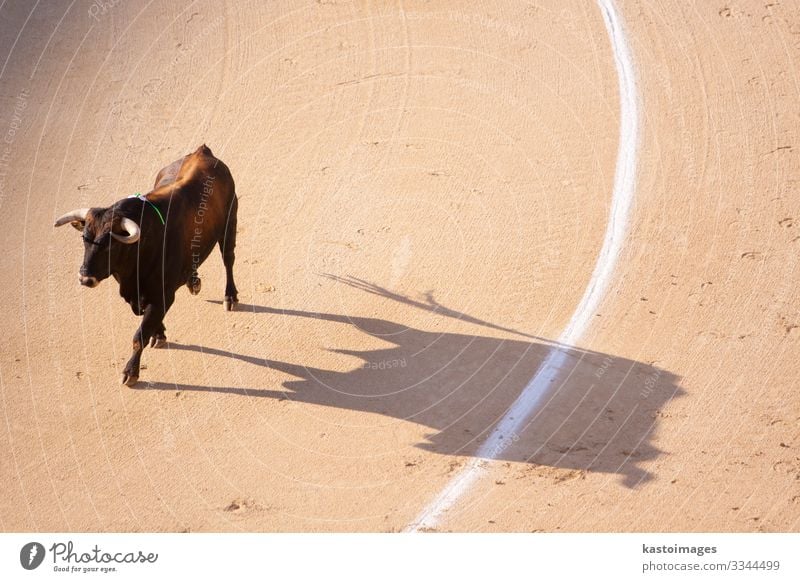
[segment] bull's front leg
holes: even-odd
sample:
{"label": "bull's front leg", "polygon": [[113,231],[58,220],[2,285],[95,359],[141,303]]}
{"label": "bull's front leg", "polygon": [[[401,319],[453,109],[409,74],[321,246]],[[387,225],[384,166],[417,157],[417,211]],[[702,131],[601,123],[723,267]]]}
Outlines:
{"label": "bull's front leg", "polygon": [[158,349],[164,347],[167,343],[167,339],[164,326],[163,320],[156,329],[149,342],[149,347]]}
{"label": "bull's front leg", "polygon": [[163,325],[164,309],[159,306],[149,304],[144,309],[142,322],[139,328],[134,335],[133,340],[133,352],[123,371],[122,383],[129,387],[134,386],[137,382],[139,377],[141,356],[144,348],[151,338],[156,338],[159,333],[163,334],[164,327]]}

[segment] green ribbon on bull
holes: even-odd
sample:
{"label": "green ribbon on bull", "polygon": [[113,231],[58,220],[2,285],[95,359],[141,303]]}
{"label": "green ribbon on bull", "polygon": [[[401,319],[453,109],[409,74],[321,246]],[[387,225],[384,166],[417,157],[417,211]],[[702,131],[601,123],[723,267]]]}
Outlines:
{"label": "green ribbon on bull", "polygon": [[154,209],[162,223],[162,225],[165,225],[165,221],[160,211],[157,206],[156,206],[143,195],[140,193],[136,193],[132,196],[139,198],[148,204]]}

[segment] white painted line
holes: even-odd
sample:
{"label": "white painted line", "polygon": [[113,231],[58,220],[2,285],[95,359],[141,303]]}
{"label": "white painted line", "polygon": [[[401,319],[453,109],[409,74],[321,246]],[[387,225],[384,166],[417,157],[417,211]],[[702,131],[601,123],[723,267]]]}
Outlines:
{"label": "white painted line", "polygon": [[[621,21],[613,0],[597,0],[604,19],[614,56],[618,76],[620,107],[620,127],[618,152],[609,219],[602,247],[590,280],[581,300],[567,325],[558,338],[558,344],[572,346],[581,338],[606,293],[625,239],[630,211],[634,200],[639,134],[639,111],[634,66]],[[416,531],[436,527],[442,517],[483,473],[483,460],[495,458],[515,440],[521,426],[532,416],[558,378],[568,354],[558,347],[552,347],[533,377],[470,461],[446,486],[405,531]]]}

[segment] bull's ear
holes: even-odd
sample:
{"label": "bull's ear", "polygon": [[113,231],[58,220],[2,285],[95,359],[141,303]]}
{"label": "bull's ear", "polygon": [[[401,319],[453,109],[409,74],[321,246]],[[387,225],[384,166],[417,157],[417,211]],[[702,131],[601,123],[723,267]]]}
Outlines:
{"label": "bull's ear", "polygon": [[67,213],[58,218],[54,223],[54,227],[58,227],[63,225],[69,223],[77,230],[82,232],[85,225],[86,217],[89,211],[89,208],[80,208]]}

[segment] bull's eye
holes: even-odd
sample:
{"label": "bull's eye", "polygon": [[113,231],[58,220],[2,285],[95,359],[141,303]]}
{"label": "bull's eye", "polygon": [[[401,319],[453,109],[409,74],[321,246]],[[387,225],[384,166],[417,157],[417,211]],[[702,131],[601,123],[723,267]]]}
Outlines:
{"label": "bull's eye", "polygon": [[91,237],[91,235],[84,233],[83,238],[84,242],[95,246],[102,247],[107,246],[109,242],[110,238],[109,232],[104,234],[96,240]]}

